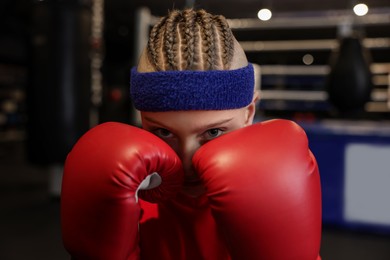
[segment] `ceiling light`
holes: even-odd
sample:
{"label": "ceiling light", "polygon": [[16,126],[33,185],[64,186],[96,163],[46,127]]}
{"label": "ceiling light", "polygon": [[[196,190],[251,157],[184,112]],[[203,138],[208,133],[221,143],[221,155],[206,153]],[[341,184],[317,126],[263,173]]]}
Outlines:
{"label": "ceiling light", "polygon": [[355,5],[353,8],[354,13],[358,16],[363,16],[367,14],[368,12],[368,6],[366,4],[362,3]]}
{"label": "ceiling light", "polygon": [[271,19],[272,15],[272,13],[269,9],[263,8],[265,9],[261,9],[258,13],[258,15],[257,13],[259,19],[263,21],[267,21],[267,20]]}

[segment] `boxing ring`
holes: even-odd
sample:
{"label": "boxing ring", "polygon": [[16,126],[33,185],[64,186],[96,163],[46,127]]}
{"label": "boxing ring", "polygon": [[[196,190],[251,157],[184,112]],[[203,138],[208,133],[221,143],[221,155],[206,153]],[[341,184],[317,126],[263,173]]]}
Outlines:
{"label": "boxing ring", "polygon": [[308,135],[310,148],[317,158],[320,171],[323,201],[323,223],[347,228],[372,232],[390,234],[390,206],[389,202],[390,194],[389,184],[390,180],[390,123],[364,121],[360,122],[325,120],[319,123],[303,125]]}

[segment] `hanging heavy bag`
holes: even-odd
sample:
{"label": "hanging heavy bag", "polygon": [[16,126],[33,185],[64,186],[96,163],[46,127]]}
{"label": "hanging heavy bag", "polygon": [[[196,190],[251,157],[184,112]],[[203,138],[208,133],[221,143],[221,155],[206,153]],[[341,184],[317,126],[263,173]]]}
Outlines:
{"label": "hanging heavy bag", "polygon": [[330,67],[331,69],[327,79],[327,89],[329,100],[340,113],[347,112],[362,111],[366,102],[369,101],[372,89],[372,77],[369,65],[368,53],[363,47],[359,38],[352,36],[348,36],[341,39],[339,47],[333,54],[331,57]]}

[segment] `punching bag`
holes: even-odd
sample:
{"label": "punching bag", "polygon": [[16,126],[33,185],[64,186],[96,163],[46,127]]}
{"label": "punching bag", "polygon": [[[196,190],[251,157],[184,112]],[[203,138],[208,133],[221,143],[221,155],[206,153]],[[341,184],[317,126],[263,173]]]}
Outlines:
{"label": "punching bag", "polygon": [[359,38],[355,36],[350,35],[341,38],[339,48],[332,54],[330,64],[330,72],[327,79],[327,89],[329,100],[336,108],[340,113],[344,113],[362,111],[366,102],[369,101],[372,89],[372,77],[369,65],[369,61],[368,54],[363,47]]}
{"label": "punching bag", "polygon": [[90,95],[90,63],[89,52],[90,46],[89,42],[90,32],[90,7],[85,5],[81,0],[62,1],[58,0],[34,2],[32,13],[31,58],[31,73],[30,84],[26,90],[27,112],[27,157],[31,163],[41,165],[62,164],[65,160],[66,156],[79,137],[89,129]]}

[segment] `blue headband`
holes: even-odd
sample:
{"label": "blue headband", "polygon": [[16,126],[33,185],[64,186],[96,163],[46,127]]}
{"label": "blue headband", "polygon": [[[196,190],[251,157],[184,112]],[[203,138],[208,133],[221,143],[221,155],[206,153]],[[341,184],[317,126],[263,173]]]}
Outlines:
{"label": "blue headband", "polygon": [[254,72],[252,64],[248,64],[248,66],[234,70],[184,71],[137,72],[137,68],[131,68],[130,94],[135,108],[141,111],[161,112],[166,111],[195,110],[223,110],[240,108],[249,105],[252,100],[254,91]]}

